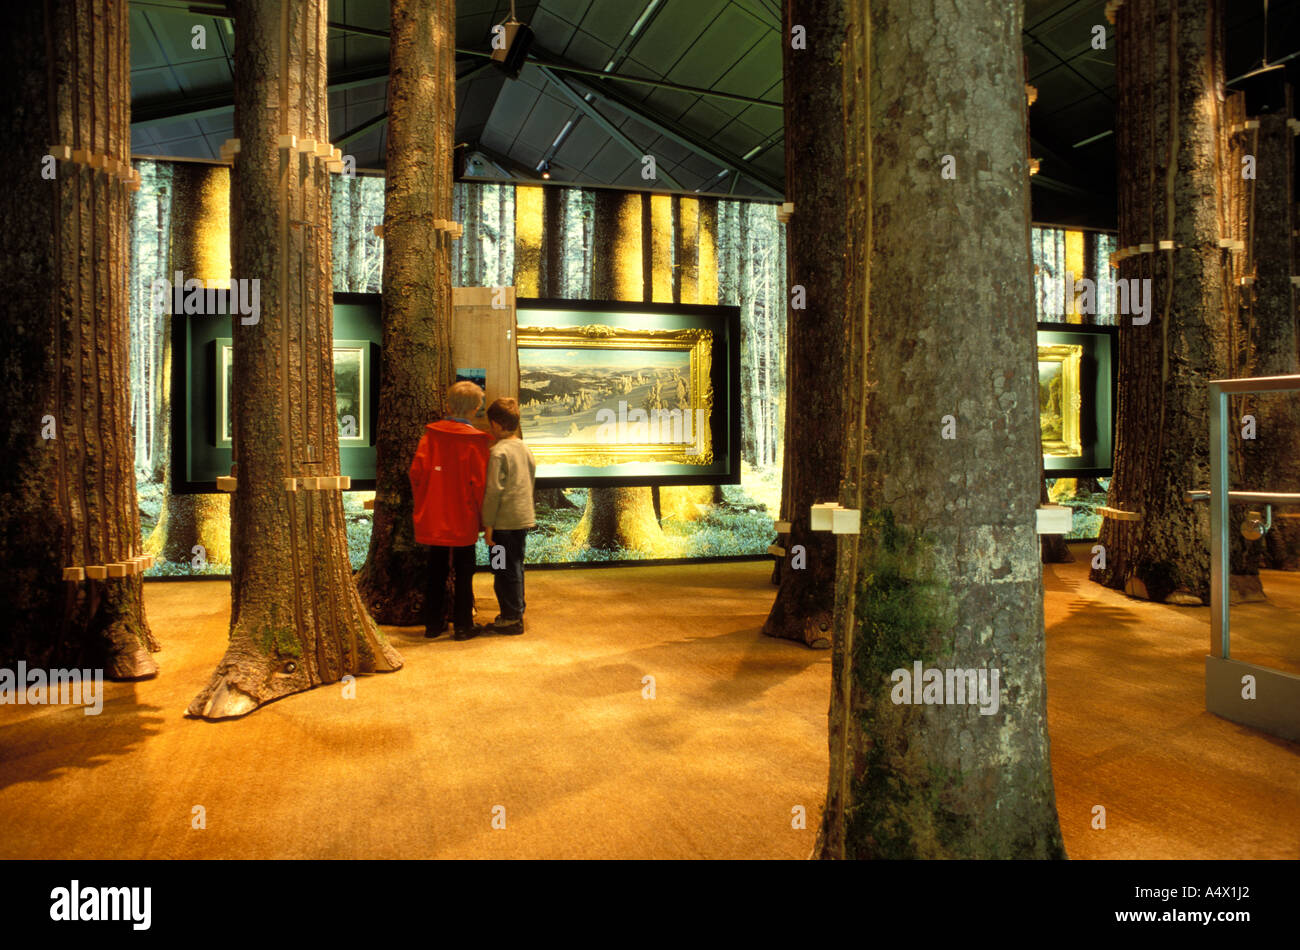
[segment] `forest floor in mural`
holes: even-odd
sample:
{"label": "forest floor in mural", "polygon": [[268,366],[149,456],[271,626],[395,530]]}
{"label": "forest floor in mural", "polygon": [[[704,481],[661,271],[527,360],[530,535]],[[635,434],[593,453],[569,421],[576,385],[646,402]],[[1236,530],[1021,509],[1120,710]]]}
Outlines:
{"label": "forest floor in mural", "polygon": [[[580,522],[587,499],[587,489],[565,490],[564,495],[573,507],[560,509],[541,507],[536,510],[537,527],[529,534],[525,563],[588,563],[671,558],[702,558],[763,555],[775,539],[773,520],[778,517],[781,485],[781,469],[755,469],[745,464],[742,473],[743,485],[722,487],[723,502],[699,507],[699,517],[688,521],[670,517],[660,520],[665,542],[653,553],[622,549],[596,550],[574,545],[570,538]],[[359,569],[367,557],[373,514],[363,506],[374,492],[343,492],[343,499],[350,559],[354,569]],[[230,564],[213,560],[198,568],[189,562],[175,562],[158,559],[146,576],[229,576]],[[159,516],[164,492],[161,483],[141,481],[139,488],[142,537],[150,537]],[[477,561],[482,568],[488,565],[488,551],[480,538]]]}

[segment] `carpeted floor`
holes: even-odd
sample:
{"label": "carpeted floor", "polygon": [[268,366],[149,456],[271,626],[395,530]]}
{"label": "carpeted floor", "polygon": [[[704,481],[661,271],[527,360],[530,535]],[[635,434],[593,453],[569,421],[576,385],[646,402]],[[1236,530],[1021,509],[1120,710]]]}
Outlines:
{"label": "carpeted floor", "polygon": [[[139,684],[108,684],[102,716],[66,707],[0,706],[0,856],[82,858],[264,857],[805,858],[811,847],[825,789],[830,656],[757,634],[773,595],[766,562],[530,573],[530,628],[524,637],[424,641],[419,630],[389,630],[408,665],[399,673],[360,678],[352,700],[337,685],[286,698],[241,720],[216,724],[186,719],[182,713],[224,651],[230,588],[220,581],[147,584],[148,617],[164,643],[159,678]],[[1082,560],[1046,568],[1049,711],[1056,790],[1067,848],[1073,858],[1300,857],[1300,748],[1219,719],[1203,711],[1202,665],[1208,639],[1208,611],[1140,603],[1089,584]],[[1275,603],[1242,608],[1237,656],[1300,658],[1293,611],[1300,603],[1300,577],[1271,574],[1265,584]],[[475,585],[482,613],[495,614],[489,575]],[[1096,804],[1106,807],[1107,829],[1090,828]],[[791,828],[794,807],[807,809],[807,829]],[[202,806],[206,828],[193,828],[195,806]],[[654,676],[654,699],[643,698],[646,676]]]}

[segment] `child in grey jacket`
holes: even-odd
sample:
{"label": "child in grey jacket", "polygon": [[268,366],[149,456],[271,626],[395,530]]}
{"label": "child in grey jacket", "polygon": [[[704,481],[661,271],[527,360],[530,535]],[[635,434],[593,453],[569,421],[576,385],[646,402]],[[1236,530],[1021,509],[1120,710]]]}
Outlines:
{"label": "child in grey jacket", "polygon": [[493,625],[500,634],[516,635],[524,633],[524,561],[527,531],[535,526],[534,513],[535,459],[520,437],[518,404],[514,399],[498,398],[486,411],[494,442],[489,453],[482,510],[482,521],[500,612]]}

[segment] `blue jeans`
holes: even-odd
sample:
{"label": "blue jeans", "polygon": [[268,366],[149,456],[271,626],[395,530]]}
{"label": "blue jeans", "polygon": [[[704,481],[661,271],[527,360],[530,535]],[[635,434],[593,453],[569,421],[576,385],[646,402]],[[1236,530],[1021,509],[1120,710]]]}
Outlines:
{"label": "blue jeans", "polygon": [[[494,588],[503,621],[522,619],[525,608],[524,583],[524,560],[528,528],[511,530],[493,530],[493,544],[489,551],[489,563],[492,567],[494,578]],[[494,550],[499,544],[504,550],[504,565],[500,551]]]}

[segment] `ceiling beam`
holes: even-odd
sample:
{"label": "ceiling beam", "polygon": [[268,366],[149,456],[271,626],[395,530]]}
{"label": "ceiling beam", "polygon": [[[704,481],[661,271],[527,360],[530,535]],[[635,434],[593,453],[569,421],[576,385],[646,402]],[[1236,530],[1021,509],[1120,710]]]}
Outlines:
{"label": "ceiling beam", "polygon": [[784,193],[784,183],[743,159],[704,141],[690,131],[670,120],[652,113],[642,104],[629,101],[623,95],[606,84],[591,80],[574,80],[587,88],[592,94],[610,103],[626,114],[680,145],[724,167],[741,172],[773,197],[782,197]]}
{"label": "ceiling beam", "polygon": [[[585,98],[573,90],[566,81],[557,76],[546,66],[533,63],[550,84],[587,117],[594,122],[632,155],[639,160],[649,154],[644,147],[637,145],[620,129],[611,122],[588,102]],[[685,191],[682,185],[673,178],[669,173],[658,168],[656,163],[657,180],[662,182],[674,190]]]}

